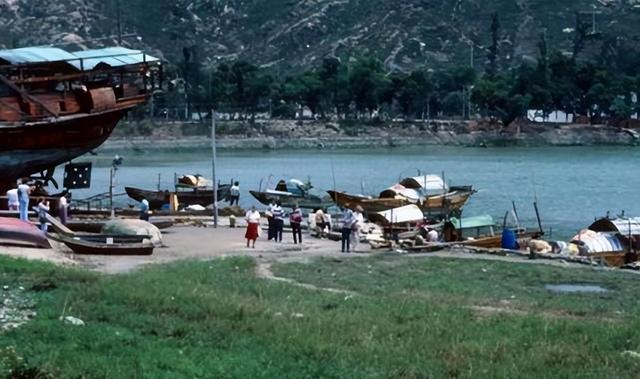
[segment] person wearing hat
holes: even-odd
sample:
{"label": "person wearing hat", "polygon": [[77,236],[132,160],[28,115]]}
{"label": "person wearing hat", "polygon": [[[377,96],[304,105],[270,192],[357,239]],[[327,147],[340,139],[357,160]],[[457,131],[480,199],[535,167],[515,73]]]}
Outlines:
{"label": "person wearing hat", "polygon": [[359,204],[353,214],[354,220],[352,225],[350,238],[351,238],[352,251],[355,252],[359,243],[362,229],[364,225],[363,209]]}

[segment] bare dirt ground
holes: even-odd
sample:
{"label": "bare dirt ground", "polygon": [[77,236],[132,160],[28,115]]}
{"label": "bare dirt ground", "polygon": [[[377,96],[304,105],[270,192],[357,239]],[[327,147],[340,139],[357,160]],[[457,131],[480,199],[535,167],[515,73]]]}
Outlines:
{"label": "bare dirt ground", "polygon": [[[291,234],[285,231],[282,244],[267,240],[264,236],[258,239],[255,249],[246,247],[244,236],[245,227],[231,228],[224,224],[220,228],[187,226],[177,225],[163,231],[163,242],[165,246],[156,248],[152,256],[125,256],[75,255],[63,245],[52,241],[53,249],[38,249],[22,247],[0,247],[0,254],[19,258],[48,261],[58,265],[79,267],[110,274],[117,274],[130,272],[151,264],[159,264],[182,260],[207,260],[231,256],[247,256],[255,258],[258,262],[257,274],[262,277],[278,280],[285,280],[272,275],[270,268],[274,262],[310,262],[319,257],[330,257],[341,259],[368,256],[373,253],[383,253],[387,250],[371,250],[367,244],[359,244],[357,253],[341,254],[339,242],[315,238],[303,232],[303,245],[294,245]],[[543,264],[566,267],[585,267],[581,265],[556,260],[552,261],[543,259],[531,260],[521,257],[499,256],[475,254],[453,249],[434,253],[422,254],[403,254],[402,256],[420,259],[429,257],[494,260],[507,261],[516,263]]]}
{"label": "bare dirt ground", "polygon": [[[178,260],[206,260],[230,256],[250,256],[262,261],[271,262],[283,260],[304,261],[315,257],[324,256],[346,257],[348,255],[340,253],[340,243],[333,241],[311,237],[308,233],[303,233],[303,245],[295,245],[291,234],[284,232],[282,244],[268,241],[263,237],[259,238],[255,248],[247,248],[244,237],[245,227],[233,228],[223,226],[216,229],[210,227],[178,226],[163,230],[163,247],[155,248],[152,256],[127,256],[75,255],[62,244],[52,241],[53,249],[38,249],[18,247],[0,247],[0,254],[22,258],[48,261],[59,265],[76,266],[111,274],[126,273],[143,267],[150,264],[166,263]],[[359,244],[357,252],[348,256],[356,256],[371,252],[366,244]]]}

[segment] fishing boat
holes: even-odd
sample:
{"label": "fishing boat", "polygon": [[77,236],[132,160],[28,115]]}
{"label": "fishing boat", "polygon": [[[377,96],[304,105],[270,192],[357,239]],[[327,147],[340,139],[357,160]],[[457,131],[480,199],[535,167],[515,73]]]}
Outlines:
{"label": "fishing boat", "polygon": [[47,235],[52,239],[63,243],[76,254],[91,255],[151,255],[155,246],[148,240],[149,236],[96,235],[68,235],[53,233]]}
{"label": "fishing boat", "polygon": [[140,51],[117,47],[71,52],[53,47],[28,47],[0,51],[0,173],[0,193],[10,188],[18,178],[27,177],[39,178],[46,183],[53,180],[53,172],[56,166],[69,161],[98,147],[108,138],[116,125],[129,110],[145,102],[152,91],[159,88],[162,69],[159,60]]}
{"label": "fishing boat", "polygon": [[36,246],[42,248],[51,248],[48,240],[43,232],[31,223],[14,218],[0,217],[0,243]]}
{"label": "fishing boat", "polygon": [[413,204],[417,205],[426,216],[440,218],[455,215],[460,215],[463,207],[469,199],[476,191],[470,186],[448,186],[441,177],[434,175],[424,175],[422,176],[405,178],[398,183],[382,191],[377,198],[361,195],[354,195],[343,192],[327,191],[332,200],[340,206],[354,210],[359,206],[363,208],[365,213],[376,213]]}
{"label": "fishing boat", "polygon": [[279,180],[274,189],[268,189],[264,191],[249,191],[251,195],[255,198],[262,204],[267,205],[273,202],[279,201],[282,207],[289,208],[293,208],[297,206],[303,209],[324,209],[333,205],[333,201],[329,196],[325,195],[320,191],[316,191],[309,181],[303,182],[297,179],[292,179],[288,180]]}
{"label": "fishing boat", "polygon": [[[170,199],[173,194],[177,195],[177,200],[180,207],[184,207],[192,205],[200,205],[205,207],[213,203],[213,189],[210,182],[198,175],[187,175],[177,179],[174,192],[170,192],[169,190],[159,191],[146,190],[133,187],[125,187],[125,191],[129,197],[139,202],[145,199],[149,202],[149,206],[153,210],[161,209],[166,204],[170,204]],[[218,201],[227,201],[230,196],[230,192],[231,184],[218,184],[217,197]],[[196,178],[194,181],[190,178]]]}

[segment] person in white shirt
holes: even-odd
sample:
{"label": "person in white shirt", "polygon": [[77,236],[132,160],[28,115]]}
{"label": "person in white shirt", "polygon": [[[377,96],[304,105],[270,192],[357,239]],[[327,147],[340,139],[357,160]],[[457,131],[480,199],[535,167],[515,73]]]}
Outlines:
{"label": "person in white shirt", "polygon": [[245,216],[245,220],[247,221],[247,227],[245,235],[247,248],[251,247],[250,246],[250,242],[252,242],[252,248],[255,248],[255,242],[259,236],[260,220],[260,213],[256,210],[255,206],[252,206],[251,210],[248,211]]}
{"label": "person in white shirt", "polygon": [[58,205],[58,215],[60,220],[63,225],[66,225],[67,219],[67,209],[68,203],[66,198],[64,195],[59,198]]}
{"label": "person in white shirt", "polygon": [[274,221],[274,233],[273,237],[276,242],[282,242],[282,237],[284,224],[284,220],[285,214],[281,206],[280,201],[276,201],[276,203],[272,210],[272,213]]}
{"label": "person in white shirt", "polygon": [[276,205],[275,204],[275,203],[272,199],[269,204],[265,213],[267,218],[268,224],[268,241],[270,241],[274,238],[275,232],[275,225],[273,215],[273,210]]}
{"label": "person in white shirt", "polygon": [[18,211],[19,209],[19,200],[18,189],[16,188],[12,188],[14,189],[11,189],[6,192],[8,201],[8,210],[13,211]]}
{"label": "person in white shirt", "polygon": [[234,202],[236,206],[239,206],[239,202],[240,192],[239,183],[237,180],[230,188],[230,206],[234,206]]}
{"label": "person in white shirt", "polygon": [[32,188],[27,184],[28,179],[25,178],[21,180],[18,186],[19,206],[20,215],[20,219],[24,221],[28,221],[28,216],[29,196],[31,192]]}
{"label": "person in white shirt", "polygon": [[352,225],[351,234],[351,239],[352,251],[355,252],[360,240],[361,232],[362,227],[364,226],[364,222],[363,209],[361,206],[357,206],[355,211],[353,213],[354,221]]}

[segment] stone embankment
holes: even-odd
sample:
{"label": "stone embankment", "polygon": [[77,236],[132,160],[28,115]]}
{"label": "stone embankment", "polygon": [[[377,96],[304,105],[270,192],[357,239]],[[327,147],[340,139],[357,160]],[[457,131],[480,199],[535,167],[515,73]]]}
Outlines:
{"label": "stone embankment", "polygon": [[[257,121],[252,124],[245,122],[220,122],[217,128],[217,148],[226,150],[259,149],[336,149],[441,145],[479,147],[502,146],[554,146],[635,145],[640,143],[640,133],[634,130],[604,125],[563,125],[526,123],[505,128],[475,121],[398,122],[378,125],[341,125],[333,122],[307,121],[302,123],[295,121],[272,120],[268,121]],[[180,150],[210,147],[210,126],[206,123],[158,123],[145,126],[148,136],[135,136],[136,125],[126,123],[119,126],[116,132],[99,150],[157,149]]]}

